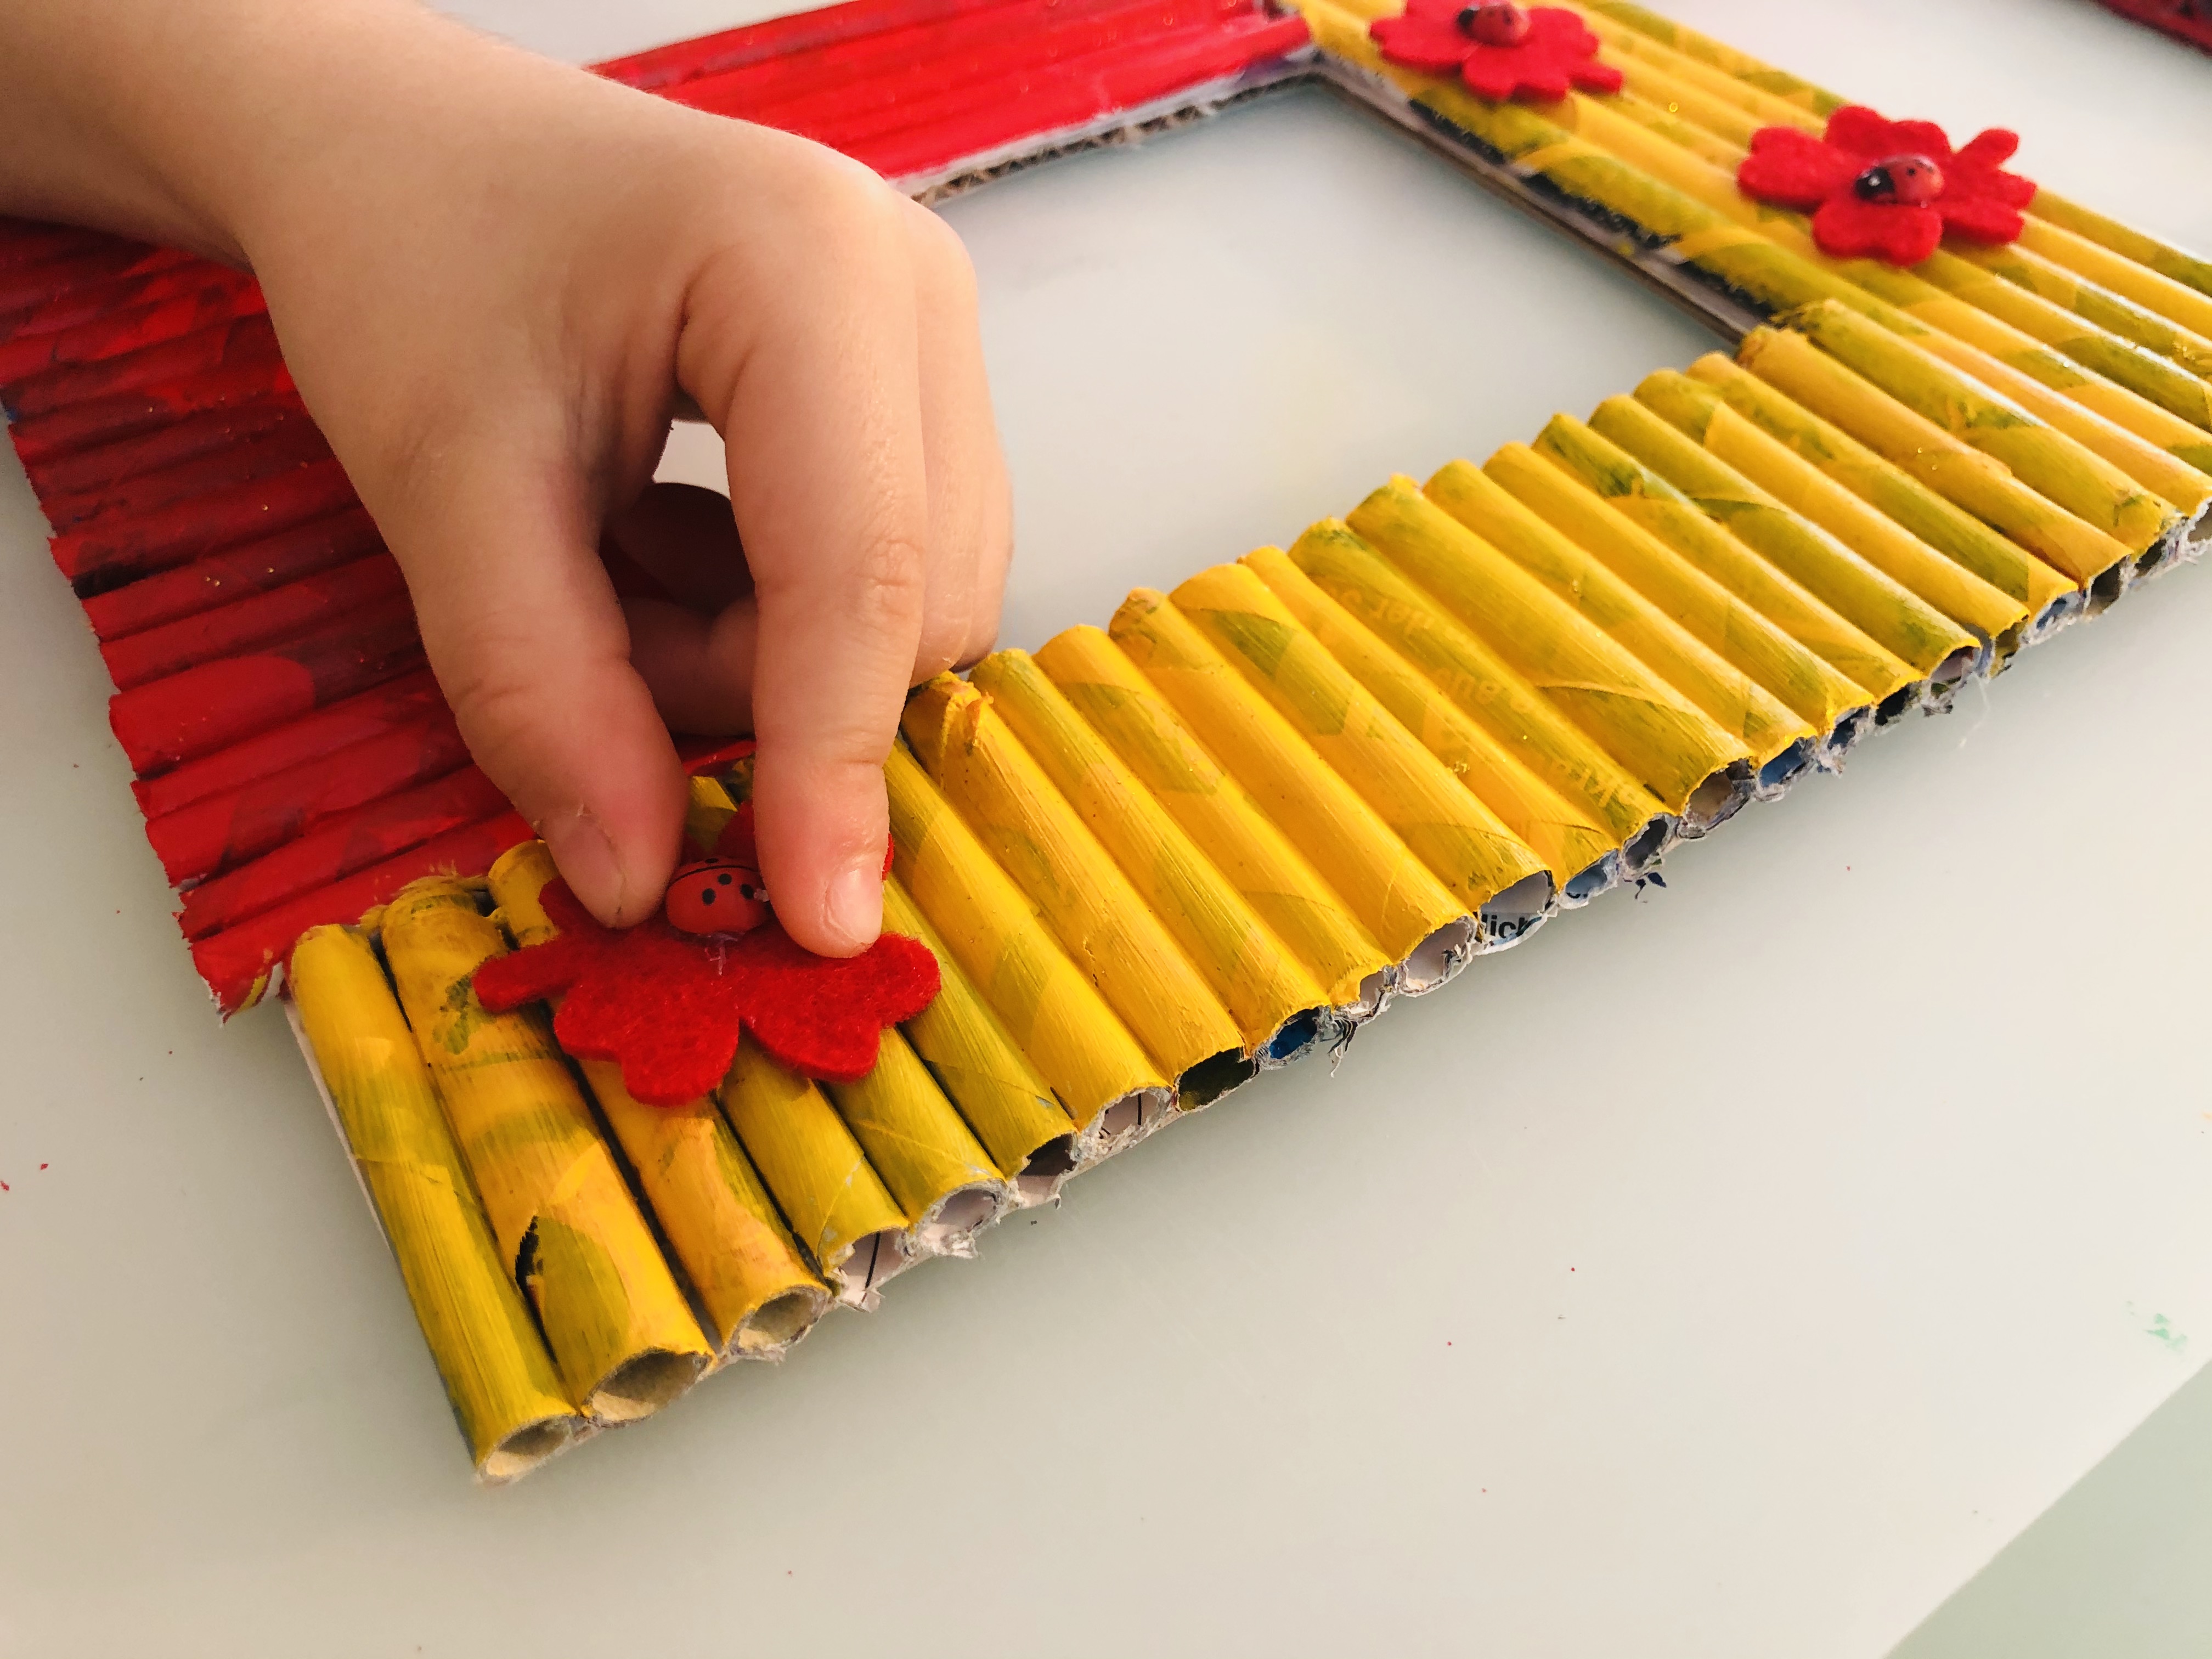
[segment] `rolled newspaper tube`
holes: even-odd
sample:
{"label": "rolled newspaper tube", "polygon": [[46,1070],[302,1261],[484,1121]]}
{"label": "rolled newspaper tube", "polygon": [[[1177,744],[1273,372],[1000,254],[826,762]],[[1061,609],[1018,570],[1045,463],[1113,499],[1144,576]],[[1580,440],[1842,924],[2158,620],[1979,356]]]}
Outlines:
{"label": "rolled newspaper tube", "polygon": [[906,1265],[904,1238],[909,1221],[869,1162],[849,1127],[815,1083],[777,1066],[756,1042],[744,1042],[716,1096],[721,1109],[793,1233],[842,1303],[872,1307],[879,1285]]}
{"label": "rolled newspaper tube", "polygon": [[1306,530],[1287,556],[1316,586],[1416,667],[1454,703],[1565,799],[1585,808],[1614,845],[1624,848],[1626,865],[1638,868],[1661,848],[1671,830],[1662,806],[1633,776],[1499,656],[1340,520],[1325,520]]}
{"label": "rolled newspaper tube", "polygon": [[2037,621],[2080,592],[2078,586],[2050,565],[1986,526],[1844,431],[1807,410],[1723,355],[1715,352],[1695,360],[1687,371],[1689,377],[1713,387],[1735,411],[1919,539],[2025,606]]}
{"label": "rolled newspaper tube", "polygon": [[1156,801],[1159,802],[1253,910],[1311,972],[1332,1007],[1370,1003],[1390,959],[1338,894],[1262,811],[1243,785],[1211,755],[1115,643],[1097,628],[1078,626],[1053,637],[1035,655],[1036,663]]}
{"label": "rolled newspaper tube", "polygon": [[[759,1176],[712,1101],[703,1098],[670,1109],[639,1103],[623,1085],[619,1064],[588,1059],[579,1062],[605,1121],[622,1149],[648,1207],[710,1321],[718,1353],[724,1358],[779,1358],[827,1309],[829,1297],[791,1237]],[[558,935],[542,903],[541,891],[557,874],[544,842],[532,840],[504,854],[489,872],[491,894],[507,929],[520,947],[540,944]]]}
{"label": "rolled newspaper tube", "polygon": [[1409,478],[1401,477],[1370,495],[1347,518],[1351,527],[1492,648],[1644,784],[1668,810],[1712,823],[1740,803],[1735,776],[1748,764],[1749,750],[1559,597],[1424,495]]}
{"label": "rolled newspaper tube", "polygon": [[586,1425],[566,1398],[544,1343],[501,1257],[414,1038],[369,943],[354,930],[333,926],[312,929],[294,948],[290,994],[330,1104],[403,1276],[416,1315],[479,1475],[494,1483],[517,1478],[562,1449]]}
{"label": "rolled newspaper tube", "polygon": [[1557,477],[1524,446],[1509,444],[1480,470],[1462,460],[1448,463],[1424,486],[1424,495],[1525,570],[1686,697],[1749,750],[1753,762],[1763,768],[1814,735],[1814,726],[1642,593],[1600,556],[1553,526],[1504,484],[1503,478],[1529,471]]}
{"label": "rolled newspaper tube", "polygon": [[1212,567],[1185,580],[1170,593],[1171,602],[1424,863],[1466,908],[1483,915],[1486,935],[1509,941],[1548,909],[1554,883],[1542,859],[1457,779],[1304,627],[1253,570],[1235,563]]}
{"label": "rolled newspaper tube", "polygon": [[1774,623],[1831,668],[1878,700],[1918,681],[1918,672],[1706,516],[1675,486],[1582,422],[1558,416],[1538,437],[1536,449],[1607,501],[1616,512]]}
{"label": "rolled newspaper tube", "polygon": [[1970,659],[1979,644],[1970,633],[1832,538],[1796,517],[1768,495],[1632,398],[1618,395],[1603,402],[1591,416],[1589,426],[1681,489],[1704,512],[1924,677],[1935,673],[1963,651]]}
{"label": "rolled newspaper tube", "polygon": [[1089,1132],[1109,1113],[1116,1120],[1107,1127],[1137,1127],[1173,1101],[1170,1079],[1063,951],[1025,897],[903,746],[894,746],[885,767],[897,878],[1081,1129]]}
{"label": "rolled newspaper tube", "polygon": [[1237,1025],[1188,957],[981,691],[947,673],[910,696],[901,724],[915,759],[1060,941],[1062,949],[1167,1074],[1180,1078],[1201,1064],[1245,1047]]}
{"label": "rolled newspaper tube", "polygon": [[2083,586],[2134,556],[2129,549],[2019,483],[2002,464],[1971,448],[1899,404],[1792,330],[1754,330],[1740,346],[1737,361],[1752,374],[1838,427]]}
{"label": "rolled newspaper tube", "polygon": [[1793,314],[1788,323],[1827,353],[1955,439],[2002,462],[2019,481],[2137,554],[2159,538],[2172,515],[2163,501],[2141,489],[2131,479],[2068,437],[2036,420],[2008,399],[1963,376],[1912,343],[1838,306],[1823,303]]}
{"label": "rolled newspaper tube", "polygon": [[884,928],[921,940],[939,961],[940,989],[930,1006],[903,1026],[904,1036],[931,1070],[1001,1175],[1014,1182],[1018,1195],[1024,1202],[1039,1202],[1052,1197],[1075,1165],[1074,1125],[1040,1073],[1013,1041],[948,947],[895,877],[884,884]]}
{"label": "rolled newspaper tube", "polygon": [[1565,799],[1492,734],[1451,702],[1443,690],[1358,620],[1278,549],[1266,547],[1246,556],[1242,562],[1261,578],[1300,624],[1451,773],[1542,859],[1564,900],[1577,902],[1618,874],[1617,842],[1587,810]]}
{"label": "rolled newspaper tube", "polygon": [[897,1029],[882,1033],[876,1067],[853,1084],[825,1084],[825,1090],[907,1219],[911,1255],[969,1253],[974,1234],[997,1218],[1014,1194],[925,1065]]}
{"label": "rolled newspaper tube", "polygon": [[471,983],[477,968],[507,948],[495,923],[478,912],[473,894],[459,880],[430,877],[407,888],[383,910],[381,939],[400,997],[513,1276],[532,1304],[569,1393],[593,1418],[622,1422],[647,1415],[684,1393],[700,1375],[712,1353],[635,1202],[541,1014],[532,1009],[493,1017],[477,1003]]}
{"label": "rolled newspaper tube", "polygon": [[1670,369],[1650,375],[1637,388],[1637,399],[1798,514],[1826,530],[1886,574],[1983,639],[2003,638],[2028,617],[2028,608],[1932,549],[1731,409],[1715,389]]}
{"label": "rolled newspaper tube", "polygon": [[2045,189],[2039,189],[2032,204],[2035,217],[2117,254],[2202,295],[2212,295],[2212,262],[2185,252]]}
{"label": "rolled newspaper tube", "polygon": [[1290,1041],[1309,1040],[1316,1028],[1311,1014],[1328,1002],[1328,994],[1156,799],[1026,653],[1002,650],[975,665],[970,678],[1063,796],[1113,856],[1146,907],[1165,925],[1237,1022],[1249,1049],[1263,1053],[1291,1021],[1301,1022]]}
{"label": "rolled newspaper tube", "polygon": [[2016,247],[2054,266],[2061,267],[2200,336],[2212,336],[2212,294],[2200,292],[2144,264],[2124,257],[2045,218],[2027,214]]}
{"label": "rolled newspaper tube", "polygon": [[1292,726],[1164,594],[1141,588],[1133,592],[1110,622],[1109,633],[1192,731],[1251,793],[1316,868],[1322,871],[1393,961],[1407,962],[1431,939],[1450,929],[1437,981],[1475,942],[1469,907],[1437,879],[1348,783],[1334,773]]}
{"label": "rolled newspaper tube", "polygon": [[[1549,458],[1551,453],[1514,445],[1499,450],[1485,469],[1529,509],[1637,588],[1639,592],[1768,690],[1815,730],[1825,734],[1853,710],[1865,708],[1881,696],[1852,680],[1792,637],[1778,623],[1620,512],[1565,464]],[[1567,417],[1557,416],[1545,429],[1553,451],[1564,448],[1594,464],[1603,441],[1581,428],[1593,442],[1581,442]],[[1894,670],[1909,680],[1911,672],[1897,662]]]}
{"label": "rolled newspaper tube", "polygon": [[[2154,352],[2202,378],[2212,374],[2212,342],[2203,332],[2164,315],[2016,243],[2007,246],[1961,244],[1954,256],[2104,331]],[[2183,296],[2212,311],[2212,301],[2179,289]],[[2163,283],[2154,273],[2143,273],[2153,281]]]}
{"label": "rolled newspaper tube", "polygon": [[[2204,471],[2212,469],[2212,443],[2203,429],[1929,281],[1923,272],[1941,270],[1958,257],[1942,250],[1913,270],[1893,267],[1876,258],[1838,260],[1820,251],[1803,216],[1780,211],[1743,195],[1735,179],[1745,150],[1636,97],[1575,94],[1553,112],[1593,141],[1723,217],[1751,228],[1808,264],[1844,277],[1860,297],[1844,301],[1966,374],[1999,391],[2185,510],[2201,501]],[[2115,337],[2103,349],[2124,354],[2133,349]],[[1977,280],[1969,270],[1958,274],[1969,284]]]}

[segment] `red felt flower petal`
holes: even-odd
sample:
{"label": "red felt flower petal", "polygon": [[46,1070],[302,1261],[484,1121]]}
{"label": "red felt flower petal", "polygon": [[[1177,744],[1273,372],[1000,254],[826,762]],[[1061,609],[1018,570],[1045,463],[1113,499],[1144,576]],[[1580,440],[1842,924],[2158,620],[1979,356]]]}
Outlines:
{"label": "red felt flower petal", "polygon": [[1824,202],[1812,217],[1814,241],[1826,253],[1842,258],[1878,257],[1899,265],[1916,264],[1932,255],[1941,240],[1943,216],[1933,208],[1863,202],[1847,191]]}
{"label": "red felt flower petal", "polygon": [[1473,43],[1454,24],[1408,15],[1377,19],[1370,23],[1370,33],[1388,59],[1402,66],[1432,73],[1447,74],[1459,67]]}
{"label": "red felt flower petal", "polygon": [[1738,183],[1744,192],[1762,202],[1803,210],[1812,210],[1839,190],[1846,190],[1860,168],[1858,161],[1796,128],[1771,126],[1754,132],[1751,151],[1739,168]]}
{"label": "red felt flower petal", "polygon": [[1575,86],[1583,90],[1608,94],[1619,92],[1624,82],[1623,71],[1614,66],[1593,61],[1580,63],[1570,74]]}
{"label": "red felt flower petal", "polygon": [[875,1065],[881,1029],[921,1013],[938,994],[939,973],[934,956],[916,941],[888,933],[858,957],[818,958],[798,945],[774,922],[735,939],[682,934],[658,915],[621,933],[602,927],[557,880],[544,890],[541,899],[560,936],[482,964],[473,981],[479,1000],[495,1013],[565,994],[554,1028],[563,1048],[573,1055],[620,1063],[625,1086],[640,1102],[671,1107],[694,1100],[720,1084],[735,1055],[742,1029],[749,1027],[772,1056],[806,1075],[833,1080],[857,1079]]}
{"label": "red felt flower petal", "polygon": [[1955,153],[1954,161],[1975,168],[1997,169],[2017,151],[2020,141],[2017,134],[2005,129],[1988,129],[1981,132]]}
{"label": "red felt flower petal", "polygon": [[1996,244],[2008,243],[2017,239],[2025,228],[2022,216],[2015,207],[1991,197],[1954,199],[1948,193],[1934,205],[1947,228],[1971,240]]}

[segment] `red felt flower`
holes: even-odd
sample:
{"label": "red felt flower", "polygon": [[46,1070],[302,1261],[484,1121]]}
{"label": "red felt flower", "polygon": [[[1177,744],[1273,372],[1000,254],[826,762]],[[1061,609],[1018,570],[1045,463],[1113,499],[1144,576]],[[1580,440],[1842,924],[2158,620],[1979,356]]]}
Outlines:
{"label": "red felt flower", "polygon": [[882,1028],[916,1016],[935,999],[939,983],[937,959],[919,941],[887,933],[860,956],[842,959],[817,957],[795,944],[774,920],[738,937],[702,938],[678,931],[660,915],[620,932],[605,928],[557,879],[543,890],[542,901],[560,936],[483,963],[474,978],[477,998],[493,1013],[566,994],[555,1020],[555,1035],[569,1054],[620,1063],[625,1086],[637,1100],[664,1107],[686,1103],[719,1085],[736,1055],[742,1026],[780,1063],[805,1075],[830,1081],[854,1081],[873,1069]]}
{"label": "red felt flower", "polygon": [[1814,240],[1824,252],[1837,258],[1880,257],[1899,266],[1917,264],[1934,254],[1947,228],[1981,243],[2010,243],[2025,228],[2021,211],[2034,198],[2036,185],[2001,167],[2019,145],[2015,133],[1989,129],[1954,152],[1941,126],[1924,121],[1889,121],[1865,106],[1846,106],[1832,114],[1822,139],[1790,126],[1760,129],[1736,175],[1743,192],[1762,202],[1811,211]]}
{"label": "red felt flower", "polygon": [[1562,9],[1497,3],[1460,4],[1455,0],[1409,0],[1402,15],[1376,19],[1369,30],[1385,59],[1402,66],[1439,75],[1457,72],[1469,89],[1487,99],[1499,101],[1522,95],[1553,101],[1566,97],[1571,86],[1595,92],[1618,92],[1623,82],[1620,70],[1594,61],[1601,43],[1575,14]]}

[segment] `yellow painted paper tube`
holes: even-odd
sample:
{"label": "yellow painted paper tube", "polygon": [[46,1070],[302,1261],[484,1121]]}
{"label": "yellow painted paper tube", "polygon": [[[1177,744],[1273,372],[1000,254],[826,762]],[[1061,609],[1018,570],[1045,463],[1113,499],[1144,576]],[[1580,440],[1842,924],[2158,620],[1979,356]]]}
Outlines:
{"label": "yellow painted paper tube", "polygon": [[2202,379],[2212,372],[2212,339],[2058,264],[2018,244],[2004,246],[1963,243],[1954,251],[1954,256],[2065,311],[2099,329],[2154,352]]}
{"label": "yellow painted paper tube", "polygon": [[1197,574],[1174,589],[1170,599],[1334,770],[1471,912],[1534,878],[1535,896],[1520,907],[1521,917],[1542,913],[1551,896],[1553,882],[1540,858],[1446,769],[1407,729],[1307,631],[1254,572],[1241,565],[1219,565]]}
{"label": "yellow painted paper tube", "polygon": [[1503,657],[1640,781],[1669,810],[1711,817],[1727,810],[1734,791],[1726,776],[1749,758],[1748,749],[1533,577],[1424,495],[1410,479],[1401,477],[1370,495],[1348,517],[1350,526]]}
{"label": "yellow painted paper tube", "polygon": [[971,1235],[997,1217],[1012,1196],[985,1152],[903,1036],[896,1028],[882,1033],[876,1067],[857,1082],[826,1084],[827,1091],[908,1222],[918,1254],[965,1252]]}
{"label": "yellow painted paper tube", "polygon": [[885,767],[898,879],[1001,1020],[1008,1034],[1036,1065],[1080,1129],[1088,1129],[1107,1109],[1148,1094],[1165,1101],[1174,1092],[1169,1079],[1041,922],[1034,908],[902,746],[895,746]]}
{"label": "yellow painted paper tube", "polygon": [[1648,408],[1625,396],[1602,403],[1591,416],[1590,427],[1677,486],[1705,513],[1922,675],[1934,675],[1962,651],[1971,659],[1979,645],[1971,634],[1837,540],[1791,514],[1767,494],[1668,425]]}
{"label": "yellow painted paper tube", "polygon": [[904,1025],[904,1035],[936,1078],[1002,1175],[1015,1181],[1025,1200],[1048,1199],[1074,1167],[1073,1123],[1035,1066],[1016,1045],[961,964],[895,878],[884,885],[884,928],[921,940],[939,960],[941,989],[928,1008]]}
{"label": "yellow painted paper tube", "polygon": [[1542,860],[1563,894],[1578,877],[1594,880],[1619,843],[1585,810],[1565,800],[1487,731],[1453,704],[1440,689],[1356,619],[1278,550],[1267,547],[1247,555],[1242,562],[1261,578],[1297,621],[1451,773]]}
{"label": "yellow painted paper tube", "polygon": [[[710,1321],[718,1351],[725,1357],[778,1357],[826,1310],[829,1297],[787,1231],[766,1188],[714,1104],[705,1097],[672,1109],[643,1104],[629,1095],[617,1064],[584,1059],[580,1066],[667,1243]],[[541,902],[542,890],[557,873],[544,842],[523,842],[495,861],[489,873],[490,889],[508,931],[520,947],[536,945],[558,935]]]}
{"label": "yellow painted paper tube", "polygon": [[303,934],[292,952],[289,984],[292,998],[339,1124],[402,1273],[414,1310],[479,1475],[494,1484],[517,1478],[562,1449],[585,1426],[562,1394],[558,1376],[483,1212],[417,1046],[369,943],[352,930],[325,926]]}
{"label": "yellow painted paper tube", "polygon": [[1155,800],[1160,803],[1270,929],[1308,967],[1334,1006],[1352,1006],[1370,994],[1370,981],[1393,960],[1244,787],[1204,747],[1116,644],[1101,629],[1081,625],[1056,635],[1037,652],[1034,660]]}
{"label": "yellow painted paper tube", "polygon": [[1716,353],[1698,358],[1687,371],[1690,377],[1713,387],[1736,412],[1919,539],[2042,618],[2050,608],[2079,590],[2076,584],[1831,423],[1806,410],[1724,356]]}
{"label": "yellow painted paper tube", "polygon": [[1146,907],[1165,925],[1237,1022],[1247,1048],[1258,1052],[1291,1020],[1324,1006],[1328,994],[1266,924],[1025,652],[1003,651],[985,658],[970,678],[1079,817],[1114,857]]}
{"label": "yellow painted paper tube", "polygon": [[1538,488],[1559,477],[1523,445],[1509,445],[1498,451],[1480,471],[1462,460],[1447,463],[1423,488],[1428,498],[1536,578],[1560,599],[1686,696],[1744,746],[1762,767],[1814,733],[1815,726],[1658,606],[1596,554],[1560,531],[1505,485],[1505,478],[1537,477]]}
{"label": "yellow painted paper tube", "polygon": [[507,949],[495,925],[478,911],[471,892],[451,878],[414,882],[384,909],[380,934],[397,988],[493,1227],[503,1260],[531,1302],[571,1397],[595,1418],[622,1422],[646,1415],[684,1393],[712,1355],[539,1012],[489,1015],[476,1000],[471,978],[480,964]]}
{"label": "yellow painted paper tube", "polygon": [[1732,410],[1714,389],[1670,369],[1649,375],[1637,390],[1637,398],[1681,433],[1778,500],[1784,507],[1826,530],[1879,570],[1983,639],[2003,638],[2027,619],[2027,608],[1924,544]]}
{"label": "yellow painted paper tube", "polygon": [[2202,293],[2048,221],[2027,215],[2018,248],[2086,279],[2199,336],[2212,337],[2212,295]]}
{"label": "yellow painted paper tube", "polygon": [[779,1066],[756,1042],[744,1042],[717,1096],[724,1114],[798,1240],[844,1301],[866,1305],[873,1288],[904,1263],[901,1239],[909,1220],[872,1167],[853,1133],[816,1084]]}
{"label": "yellow painted paper tube", "polygon": [[2032,204],[2035,216],[2118,254],[2203,295],[2212,295],[2212,262],[2172,247],[2142,232],[2063,198],[2045,189],[2039,189]]}
{"label": "yellow painted paper tube", "polygon": [[1644,597],[1779,699],[1814,730],[1826,734],[1849,712],[1866,707],[1879,696],[1842,674],[1739,597],[1614,508],[1601,494],[1580,483],[1574,471],[1547,456],[1564,448],[1595,462],[1605,441],[1565,416],[1555,416],[1539,441],[1551,441],[1546,453],[1516,445],[1500,449],[1485,470],[1525,506],[1638,590]]}
{"label": "yellow painted paper tube", "polygon": [[1208,1060],[1245,1046],[1237,1025],[1199,972],[1036,763],[976,688],[946,673],[910,696],[901,725],[915,758],[1055,935],[1071,959],[1169,1075],[1178,1077]]}
{"label": "yellow painted paper tube", "polygon": [[2002,465],[1958,441],[1819,349],[1796,331],[1763,328],[1751,331],[1739,349],[1738,361],[1751,373],[1831,422],[2084,586],[2133,556],[2128,548],[2020,483]]}
{"label": "yellow painted paper tube", "polygon": [[1539,436],[1535,447],[1631,522],[1770,621],[1842,677],[1877,700],[1917,681],[1917,672],[1707,517],[1674,485],[1583,422],[1557,416]]}
{"label": "yellow painted paper tube", "polygon": [[1584,808],[1613,845],[1632,848],[1631,863],[1639,865],[1665,839],[1664,807],[1625,769],[1500,657],[1340,521],[1325,520],[1306,530],[1288,552],[1292,562],[1352,616],[1410,661],[1457,706],[1566,799]]}
{"label": "yellow painted paper tube", "polygon": [[2124,474],[1996,393],[1955,373],[1907,341],[1834,304],[1821,304],[1792,314],[1789,325],[1893,398],[1963,442],[2002,462],[2021,483],[2138,554],[2157,539],[2172,515],[2161,501],[2142,491]]}
{"label": "yellow painted paper tube", "polygon": [[1429,937],[1464,917],[1468,910],[1345,781],[1331,771],[1293,727],[1163,594],[1139,588],[1121,605],[1109,627],[1112,638],[1206,747],[1239,780],[1346,902],[1393,961],[1406,959]]}
{"label": "yellow painted paper tube", "polygon": [[1666,43],[1626,27],[1594,5],[1580,4],[1571,7],[1599,37],[1609,62],[1634,61],[1650,64],[1752,118],[1758,126],[1788,125],[1818,133],[1826,123],[1818,116],[1794,103],[1705,64]]}

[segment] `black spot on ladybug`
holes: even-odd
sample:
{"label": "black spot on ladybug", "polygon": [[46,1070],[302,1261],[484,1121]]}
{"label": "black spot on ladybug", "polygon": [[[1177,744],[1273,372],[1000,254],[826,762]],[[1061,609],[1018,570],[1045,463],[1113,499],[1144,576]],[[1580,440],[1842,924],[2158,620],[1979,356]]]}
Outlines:
{"label": "black spot on ladybug", "polygon": [[717,885],[726,886],[730,884],[732,879],[732,876],[727,872],[717,875]]}
{"label": "black spot on ladybug", "polygon": [[715,902],[716,893],[712,888],[702,890],[699,896],[702,904],[711,905]]}

